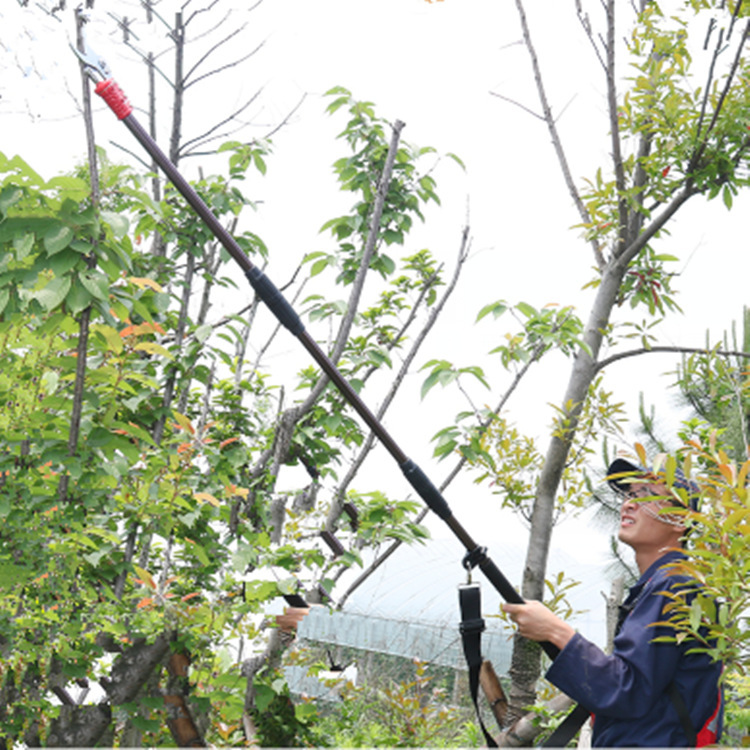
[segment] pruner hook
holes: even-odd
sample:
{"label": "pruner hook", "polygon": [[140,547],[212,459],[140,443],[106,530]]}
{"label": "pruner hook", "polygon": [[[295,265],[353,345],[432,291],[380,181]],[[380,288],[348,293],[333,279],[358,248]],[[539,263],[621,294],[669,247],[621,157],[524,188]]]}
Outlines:
{"label": "pruner hook", "polygon": [[88,44],[84,39],[84,50],[82,51],[72,44],[69,45],[73,51],[78,57],[86,73],[94,80],[98,82],[109,79],[111,76],[110,70],[106,62],[92,50]]}

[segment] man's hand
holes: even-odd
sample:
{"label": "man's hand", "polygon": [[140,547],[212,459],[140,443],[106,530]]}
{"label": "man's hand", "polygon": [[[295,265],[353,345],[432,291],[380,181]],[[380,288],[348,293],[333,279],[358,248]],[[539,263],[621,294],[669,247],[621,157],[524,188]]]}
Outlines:
{"label": "man's hand", "polygon": [[284,632],[291,633],[295,632],[300,621],[309,613],[310,609],[308,608],[286,607],[282,615],[277,615],[275,619],[278,627]]}
{"label": "man's hand", "polygon": [[546,641],[552,643],[562,650],[576,632],[570,625],[556,615],[543,604],[537,601],[529,601],[523,604],[503,604],[502,608],[510,617],[517,626],[521,635],[535,641]]}

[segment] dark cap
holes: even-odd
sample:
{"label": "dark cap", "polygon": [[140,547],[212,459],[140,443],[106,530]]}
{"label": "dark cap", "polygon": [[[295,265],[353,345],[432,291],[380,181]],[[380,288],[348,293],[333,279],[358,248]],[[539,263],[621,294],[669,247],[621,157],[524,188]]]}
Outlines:
{"label": "dark cap", "polygon": [[[616,458],[608,467],[606,480],[617,493],[624,494],[633,484],[632,480],[639,477],[650,478],[656,481],[665,482],[665,471],[655,472],[623,458]],[[688,494],[688,499],[692,510],[697,510],[700,493],[700,488],[695,482],[687,478],[678,467],[675,471],[673,486],[680,489],[684,489]]]}

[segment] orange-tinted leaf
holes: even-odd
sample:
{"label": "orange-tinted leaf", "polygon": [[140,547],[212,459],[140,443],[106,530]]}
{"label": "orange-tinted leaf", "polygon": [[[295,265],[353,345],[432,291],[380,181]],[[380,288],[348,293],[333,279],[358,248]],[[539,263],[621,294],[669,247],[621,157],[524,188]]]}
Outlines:
{"label": "orange-tinted leaf", "polygon": [[181,428],[191,433],[191,434],[195,434],[195,430],[189,418],[182,414],[174,410],[173,415],[175,420],[180,427]]}
{"label": "orange-tinted leaf", "polygon": [[145,584],[154,590],[156,590],[156,585],[154,580],[150,573],[144,569],[139,566],[134,564],[133,567],[140,580]]}
{"label": "orange-tinted leaf", "polygon": [[643,445],[639,443],[635,443],[634,447],[636,451],[639,460],[642,466],[646,466],[647,468],[648,463],[646,451]]}
{"label": "orange-tinted leaf", "polygon": [[163,291],[162,287],[155,281],[149,278],[135,277],[130,277],[128,280],[132,283],[138,287],[142,289],[148,287],[158,292]]}
{"label": "orange-tinted leaf", "polygon": [[220,507],[220,501],[212,495],[208,493],[204,492],[198,492],[194,494],[195,499],[201,502],[207,502],[216,507]]}

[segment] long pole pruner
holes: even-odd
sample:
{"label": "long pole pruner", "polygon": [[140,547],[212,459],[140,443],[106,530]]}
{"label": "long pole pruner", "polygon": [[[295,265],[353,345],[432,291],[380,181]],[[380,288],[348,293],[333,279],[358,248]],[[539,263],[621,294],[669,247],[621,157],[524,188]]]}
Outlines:
{"label": "long pole pruner", "polygon": [[[510,603],[525,603],[522,598],[487,554],[486,548],[479,546],[457,520],[441,493],[418,465],[406,455],[382,424],[360,398],[327,355],[307,332],[299,316],[278,289],[262,270],[253,264],[235,240],[134,116],[133,109],[124,93],[113,79],[105,61],[87,46],[84,52],[73,47],[89,77],[96,82],[95,91],[126,126],[231,256],[238,263],[255,292],[285,328],[297,338],[345,399],[354,409],[391,455],[412,487],[432,511],[444,521],[467,550],[466,560],[479,567],[504,600]],[[552,643],[541,642],[542,649],[554,660],[560,650]]]}

